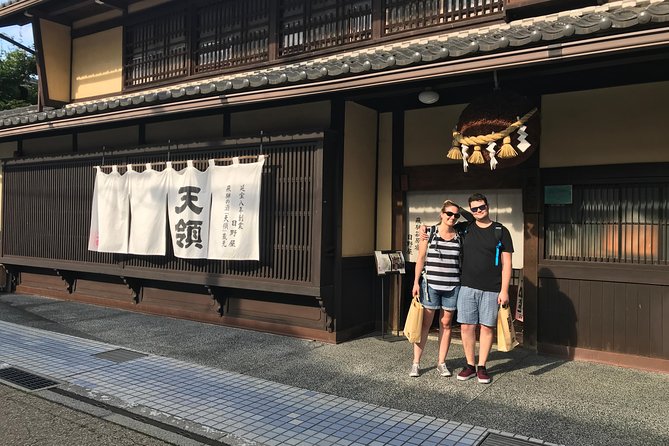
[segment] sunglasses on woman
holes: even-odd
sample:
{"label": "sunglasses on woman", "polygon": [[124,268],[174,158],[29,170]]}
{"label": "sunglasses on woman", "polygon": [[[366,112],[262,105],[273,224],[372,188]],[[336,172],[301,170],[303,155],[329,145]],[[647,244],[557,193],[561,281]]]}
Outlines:
{"label": "sunglasses on woman", "polygon": [[475,212],[474,213],[479,211],[483,211],[487,209],[487,205],[484,204],[476,207],[472,207],[470,208],[471,212]]}
{"label": "sunglasses on woman", "polygon": [[448,211],[443,212],[449,217],[453,217],[453,215],[456,219],[460,217],[462,215],[459,213],[455,213]]}

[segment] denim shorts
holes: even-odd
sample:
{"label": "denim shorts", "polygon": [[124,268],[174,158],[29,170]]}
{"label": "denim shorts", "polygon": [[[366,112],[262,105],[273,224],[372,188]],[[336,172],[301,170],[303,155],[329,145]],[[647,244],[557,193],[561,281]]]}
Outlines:
{"label": "denim shorts", "polygon": [[469,324],[474,325],[479,324],[491,327],[497,326],[497,315],[499,306],[497,300],[500,293],[474,289],[461,285],[457,302],[457,321],[462,324]]}
{"label": "denim shorts", "polygon": [[424,278],[421,284],[420,301],[424,308],[435,310],[440,308],[447,311],[455,311],[457,306],[457,302],[459,290],[459,286],[457,286],[453,289],[449,291],[439,291],[430,287],[429,284],[425,285],[427,282]]}

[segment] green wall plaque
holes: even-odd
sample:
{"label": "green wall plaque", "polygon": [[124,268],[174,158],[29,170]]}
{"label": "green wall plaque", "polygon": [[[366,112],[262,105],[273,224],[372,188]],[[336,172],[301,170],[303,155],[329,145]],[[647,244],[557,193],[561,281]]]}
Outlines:
{"label": "green wall plaque", "polygon": [[572,185],[552,185],[544,187],[544,204],[549,205],[563,205],[572,204]]}

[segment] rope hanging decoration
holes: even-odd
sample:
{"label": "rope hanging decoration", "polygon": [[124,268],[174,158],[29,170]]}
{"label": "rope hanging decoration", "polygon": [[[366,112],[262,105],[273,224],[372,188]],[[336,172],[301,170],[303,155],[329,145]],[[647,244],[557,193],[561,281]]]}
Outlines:
{"label": "rope hanging decoration", "polygon": [[[538,109],[529,99],[514,93],[497,91],[471,102],[463,111],[452,135],[452,145],[447,155],[448,159],[462,160],[465,173],[470,165],[477,166],[488,164],[491,170],[501,167],[506,167],[517,164],[527,159],[539,144],[529,137],[531,133],[535,138],[539,133]],[[528,134],[528,127],[533,131]]]}

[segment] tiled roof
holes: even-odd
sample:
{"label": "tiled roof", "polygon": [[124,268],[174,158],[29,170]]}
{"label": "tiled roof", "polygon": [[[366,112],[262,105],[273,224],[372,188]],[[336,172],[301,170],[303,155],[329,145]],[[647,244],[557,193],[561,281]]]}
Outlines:
{"label": "tiled roof", "polygon": [[11,7],[20,7],[20,4],[25,3],[26,5],[24,6],[31,6],[30,3],[34,4],[37,3],[41,3],[47,0],[6,0],[0,2],[0,11],[1,13],[3,9]]}
{"label": "tiled roof", "polygon": [[19,116],[38,112],[39,108],[35,105],[30,105],[32,106],[27,106],[15,108],[7,110],[0,111],[0,120],[1,120],[15,116]]}
{"label": "tiled roof", "polygon": [[14,4],[23,2],[26,0],[9,0],[0,3],[0,9],[11,5]]}
{"label": "tiled roof", "polygon": [[610,34],[622,30],[637,29],[662,23],[669,22],[669,0],[648,0],[644,1],[624,0],[607,4],[499,25],[400,42],[396,44],[313,60],[300,64],[280,66],[263,70],[217,77],[204,80],[90,101],[70,104],[60,109],[26,114],[0,119],[0,129],[39,122],[50,121],[129,108],[208,96],[214,96],[301,83],[324,81],[332,78],[362,74],[479,55],[544,44],[573,40],[587,36]]}

